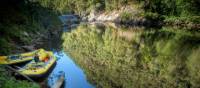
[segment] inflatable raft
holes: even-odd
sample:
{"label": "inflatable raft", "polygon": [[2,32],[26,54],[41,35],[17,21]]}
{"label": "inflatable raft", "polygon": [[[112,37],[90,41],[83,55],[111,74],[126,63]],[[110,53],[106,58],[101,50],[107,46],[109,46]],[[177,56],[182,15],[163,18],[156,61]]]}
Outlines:
{"label": "inflatable raft", "polygon": [[28,61],[32,60],[36,54],[37,53],[42,53],[46,51],[43,49],[39,49],[31,52],[19,54],[6,56],[0,56],[0,64],[15,64]]}
{"label": "inflatable raft", "polygon": [[39,57],[41,58],[43,58],[38,61],[34,60],[34,59],[30,62],[26,64],[26,65],[19,69],[18,70],[20,73],[26,75],[30,77],[40,77],[46,74],[53,66],[56,62],[56,58],[53,54],[53,52],[46,51],[42,53],[40,53]]}

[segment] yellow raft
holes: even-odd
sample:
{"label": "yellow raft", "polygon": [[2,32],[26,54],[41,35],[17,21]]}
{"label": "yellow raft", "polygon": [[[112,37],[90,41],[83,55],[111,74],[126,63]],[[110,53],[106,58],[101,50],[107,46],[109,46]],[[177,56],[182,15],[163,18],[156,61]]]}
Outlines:
{"label": "yellow raft", "polygon": [[33,58],[36,54],[37,53],[43,53],[44,51],[44,49],[39,49],[31,52],[20,54],[13,55],[7,56],[0,56],[0,64],[14,64],[28,61],[32,60]]}
{"label": "yellow raft", "polygon": [[33,60],[27,64],[23,67],[18,70],[20,73],[31,77],[40,77],[46,74],[56,62],[56,58],[53,54],[53,52],[46,51],[46,52],[39,55],[40,58],[44,58],[48,57],[48,60],[46,61],[42,61],[40,60],[39,62],[35,62],[35,60]]}

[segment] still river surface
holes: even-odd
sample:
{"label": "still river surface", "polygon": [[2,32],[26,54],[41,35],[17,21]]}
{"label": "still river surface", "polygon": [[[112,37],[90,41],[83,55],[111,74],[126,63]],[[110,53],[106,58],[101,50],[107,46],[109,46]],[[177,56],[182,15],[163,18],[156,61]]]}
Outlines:
{"label": "still river surface", "polygon": [[88,82],[84,73],[81,68],[80,69],[68,55],[63,52],[62,51],[60,52],[55,52],[54,54],[57,58],[57,63],[55,67],[50,75],[49,80],[49,84],[50,86],[56,81],[53,79],[57,79],[56,78],[52,78],[52,77],[56,77],[56,75],[58,75],[60,71],[61,71],[65,72],[65,83],[64,88],[93,88],[93,86]]}
{"label": "still river surface", "polygon": [[[66,31],[62,33],[62,45],[64,52],[55,52],[55,54],[59,59],[57,65],[53,71],[51,75],[55,72],[57,72],[61,70],[66,72],[66,83],[65,87],[74,88],[90,88],[94,87],[90,83],[94,84],[98,88],[161,88],[200,88],[200,74],[199,76],[200,68],[200,32],[195,29],[190,30],[186,28],[168,27],[155,28],[137,27],[128,27],[118,26],[111,23],[101,23],[99,24],[82,24],[76,27],[71,30]],[[67,54],[63,53],[66,52]],[[75,61],[76,63],[72,62]],[[81,71],[80,66],[82,69]]]}
{"label": "still river surface", "polygon": [[[51,49],[54,51],[54,55],[57,57],[57,61],[56,65],[50,74],[48,78],[48,86],[50,86],[54,85],[58,77],[59,73],[59,72],[63,71],[65,74],[65,82],[63,87],[66,88],[94,88],[94,86],[90,84],[87,80],[86,75],[85,75],[83,70],[77,65],[76,64],[65,52],[61,51],[56,51],[55,49]],[[63,32],[67,32],[68,28],[66,25],[64,26],[63,27]],[[63,23],[62,19],[63,20],[67,20],[65,19],[61,16],[58,18],[60,18]],[[54,41],[51,43],[56,43],[55,38]]]}

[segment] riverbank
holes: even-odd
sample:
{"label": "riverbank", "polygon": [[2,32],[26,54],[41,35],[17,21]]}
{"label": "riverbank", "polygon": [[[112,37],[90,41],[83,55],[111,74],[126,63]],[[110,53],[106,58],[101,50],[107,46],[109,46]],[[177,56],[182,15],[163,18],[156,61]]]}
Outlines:
{"label": "riverbank", "polygon": [[149,13],[145,13],[145,12],[140,5],[135,5],[137,6],[129,6],[121,7],[121,8],[117,10],[107,11],[95,12],[94,10],[89,13],[91,14],[87,15],[83,15],[82,18],[83,21],[92,22],[112,22],[120,25],[133,26],[145,26],[150,27],[155,26],[159,26],[163,25],[162,18],[158,16],[158,14]]}
{"label": "riverbank", "polygon": [[160,15],[156,13],[149,12],[145,12],[141,7],[125,6],[127,7],[123,7],[118,10],[108,11],[95,12],[94,10],[92,11],[87,15],[82,15],[82,21],[91,22],[112,22],[121,25],[129,26],[132,27],[137,26],[154,27],[168,26],[185,27],[189,29],[193,29],[198,30],[200,29],[200,16],[187,16],[183,17],[175,16],[170,16]]}
{"label": "riverbank", "polygon": [[[39,30],[35,33],[26,33],[28,32],[26,31],[23,32],[28,34],[25,34],[29,36],[26,36],[26,39],[30,39],[30,41],[15,41],[11,42],[12,46],[13,47],[17,49],[13,50],[10,52],[8,53],[15,54],[16,54],[28,52],[38,49],[42,48],[46,50],[50,50],[50,48],[48,44],[49,40],[51,40],[52,36],[58,36],[61,30],[60,25],[57,25],[56,29],[51,29],[43,30]],[[15,78],[12,71],[8,70],[5,69],[9,69],[3,66],[0,66],[0,87],[5,88],[13,88],[15,86],[19,86],[15,88],[46,88],[47,88],[47,85],[46,80],[45,80],[41,82],[36,83],[30,82],[27,81],[29,80],[19,80]]]}
{"label": "riverbank", "polygon": [[81,17],[83,21],[96,22],[100,21],[103,22],[107,22],[107,21],[125,25],[130,26],[138,26],[155,27],[159,27],[168,25],[173,26],[186,27],[189,29],[197,30],[199,29],[200,11],[199,12],[200,5],[199,7],[200,2],[198,0],[186,1],[179,0],[175,1],[163,0],[150,1],[146,0],[115,0],[103,1],[99,0],[95,1],[92,0],[84,1],[70,0],[72,1],[63,0],[65,1],[57,1],[57,0],[50,2],[47,0],[43,0],[45,1],[39,1],[44,7],[48,7],[53,8],[50,6],[54,5],[54,9],[57,9],[60,13],[69,14],[77,14]]}
{"label": "riverbank", "polygon": [[[41,48],[37,45],[41,45],[43,39],[47,39],[49,33],[50,34],[54,34],[49,32],[53,31],[52,32],[58,29],[61,25],[56,13],[55,12],[43,7],[40,7],[38,4],[37,8],[33,6],[33,3],[30,3],[26,4],[22,2],[24,1],[18,1],[18,3],[23,3],[23,5],[19,6],[17,3],[11,4],[9,4],[13,2],[11,1],[6,2],[0,4],[3,4],[1,9],[3,9],[3,12],[0,13],[2,13],[0,19],[1,17],[0,26],[1,24],[0,31],[0,38],[1,36],[0,42],[0,46],[1,50],[0,51],[0,55],[7,55],[15,53],[21,53],[27,51],[29,51],[34,49]],[[23,8],[30,8],[28,9],[21,9]],[[31,11],[33,10],[34,12]],[[15,15],[12,14],[17,14]]]}
{"label": "riverbank", "polygon": [[[7,52],[7,55],[14,54],[16,54],[28,52],[42,48],[46,50],[50,50],[50,48],[48,44],[49,40],[51,40],[52,36],[58,36],[61,31],[61,25],[52,24],[48,26],[55,26],[47,29],[42,29],[38,30],[35,32],[25,31],[27,30],[21,31],[21,32],[25,34],[25,37],[23,37],[24,40],[28,40],[27,41],[19,40],[12,40],[12,42],[8,42],[9,44],[8,46],[12,48],[5,48],[5,50],[12,50],[9,52]],[[16,85],[21,88],[38,88],[43,87],[41,88],[46,88],[47,85],[44,79],[44,82],[38,83],[37,84],[35,83],[29,82],[25,80],[18,80],[13,77],[13,72],[7,70],[5,71],[1,71],[0,73],[2,76],[0,78],[0,84],[2,87],[3,88],[8,88],[12,87]],[[2,66],[1,65],[0,70],[4,70],[7,69],[6,67]],[[3,75],[7,73],[7,76],[3,76]],[[34,86],[29,86],[32,85]],[[21,36],[23,36],[22,34]],[[9,41],[8,39],[7,41]]]}
{"label": "riverbank", "polygon": [[[41,48],[43,48],[42,45],[44,45],[44,41],[48,41],[49,34],[50,35],[57,35],[55,31],[58,31],[61,25],[59,19],[58,19],[56,11],[43,7],[38,3],[31,2],[22,0],[21,1],[15,0],[7,0],[5,1],[1,1],[0,6],[1,6],[1,10],[0,19],[1,17],[0,24],[0,46],[1,50],[0,51],[0,55],[8,55],[13,54],[22,53],[30,51]],[[6,70],[7,68],[3,66],[0,66],[0,87],[3,88],[14,88],[12,87],[19,88],[39,88],[39,85],[35,83],[30,82],[23,80],[17,80],[9,70]]]}

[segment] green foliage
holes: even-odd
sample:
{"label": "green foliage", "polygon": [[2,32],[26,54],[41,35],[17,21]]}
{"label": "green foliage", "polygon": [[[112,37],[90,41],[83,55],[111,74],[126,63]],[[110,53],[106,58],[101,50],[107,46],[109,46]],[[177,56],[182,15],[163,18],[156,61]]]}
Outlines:
{"label": "green foliage", "polygon": [[114,9],[118,9],[122,6],[124,5],[128,5],[130,3],[134,1],[131,0],[37,0],[35,1],[40,3],[45,7],[50,7],[56,10],[57,10],[62,13],[74,12],[79,13],[87,13],[87,11],[95,10],[96,11],[105,11],[103,10],[109,11]]}
{"label": "green foliage", "polygon": [[[147,19],[152,20],[153,18],[153,21],[164,20],[163,16],[166,16],[166,18],[166,20],[170,20],[165,22],[173,21],[171,17],[175,16],[177,19],[175,19],[183,22],[187,22],[190,17],[193,20],[189,20],[190,22],[199,23],[199,20],[195,20],[197,15],[198,17],[200,14],[200,8],[199,4],[200,4],[199,0],[37,0],[34,2],[39,2],[42,6],[50,8],[60,12],[61,13],[76,13],[83,16],[87,15],[92,11],[98,12],[105,11],[109,11],[121,9],[123,7],[132,6],[136,6],[140,5],[140,7],[144,7],[145,12]],[[126,20],[135,16],[135,14],[129,14],[129,12],[125,12],[121,14],[121,16],[122,20]],[[184,19],[182,17],[188,18],[186,20],[182,20]],[[171,18],[169,19],[167,19],[167,18]]]}
{"label": "green foliage", "polygon": [[196,11],[199,11],[199,6],[195,5],[199,3],[199,1],[197,0],[178,0],[174,1],[168,0],[151,0],[153,1],[146,0],[144,4],[145,11],[146,10],[153,12],[156,12],[163,15],[172,15],[179,16],[195,14],[199,14],[200,13]]}
{"label": "green foliage", "polygon": [[[45,32],[50,29],[55,29],[55,27],[59,25],[59,19],[58,19],[56,11],[52,10],[49,8],[42,7],[40,3],[37,3],[33,1],[23,0],[5,0],[0,2],[1,10],[0,19],[0,56],[5,55],[16,53],[15,51],[18,51],[21,46],[25,45],[32,44],[32,40],[36,38],[41,36],[39,32]],[[0,67],[0,88],[39,88],[39,85],[34,83],[29,82],[15,79],[7,69],[1,66]]]}
{"label": "green foliage", "polygon": [[133,19],[133,17],[132,13],[126,12],[124,12],[120,14],[120,17],[122,21],[125,21]]}
{"label": "green foliage", "polygon": [[192,81],[191,82],[192,86],[193,84],[195,88],[196,88],[200,87],[200,85],[198,83],[200,82],[199,78],[200,79],[199,69],[198,68],[200,67],[199,62],[200,58],[199,57],[200,48],[196,48],[198,49],[192,51],[193,53],[187,58],[190,58],[187,63],[188,68],[190,73],[190,78]]}
{"label": "green foliage", "polygon": [[187,23],[187,24],[192,23],[196,23],[196,24],[200,23],[200,16],[184,16],[180,17],[172,16],[166,16],[166,19],[164,21],[167,23],[172,23],[176,24]]}
{"label": "green foliage", "polygon": [[1,36],[0,42],[1,46],[0,44],[1,51],[0,49],[0,55],[9,55],[11,50],[15,50],[17,45],[21,46],[27,44],[25,45],[33,43],[31,41],[31,40],[41,35],[36,35],[40,32],[44,32],[55,27],[56,26],[60,24],[57,15],[56,11],[51,10],[47,8],[42,7],[40,4],[40,3],[31,2],[27,2],[23,0],[19,1],[15,1],[9,0],[1,3],[3,11],[1,12],[0,17],[1,18],[0,25],[0,38]]}
{"label": "green foliage", "polygon": [[10,53],[11,49],[10,45],[6,39],[2,38],[0,40],[0,46],[1,48],[0,53],[2,54],[6,54]]}
{"label": "green foliage", "polygon": [[164,17],[156,13],[148,12],[146,12],[144,16],[146,19],[154,21],[159,21],[164,19]]}
{"label": "green foliage", "polygon": [[28,82],[26,81],[19,81],[17,80],[13,77],[11,75],[8,71],[6,71],[5,67],[1,66],[0,67],[0,88],[39,88],[39,86],[37,84]]}
{"label": "green foliage", "polygon": [[133,86],[137,88],[144,88],[148,87],[153,88],[157,87],[170,88],[177,88],[175,87],[183,88],[192,87],[194,88],[199,87],[198,69],[198,63],[200,62],[198,58],[199,48],[199,42],[200,34],[186,31],[173,31],[179,29],[168,28],[164,28],[158,31],[154,30],[147,31],[143,31],[117,30],[107,26],[103,27],[94,26],[86,25],[80,25],[77,29],[70,32],[64,33],[62,37],[64,41],[63,45],[64,49],[85,71],[89,80],[97,86],[97,88],[132,88]]}
{"label": "green foliage", "polygon": [[[150,19],[150,20],[152,19],[155,21],[164,20],[165,23],[172,25],[177,25],[182,24],[190,26],[190,24],[198,24],[199,22],[198,16],[200,15],[199,10],[200,7],[197,4],[200,2],[197,0],[165,0],[139,0],[139,2],[143,3],[143,5],[147,19],[151,18]],[[159,14],[156,16],[152,14],[154,14]],[[155,17],[160,16],[157,18]],[[163,18],[164,16],[165,18],[165,19]],[[161,16],[161,20],[160,18]],[[157,19],[155,20],[153,19]]]}

